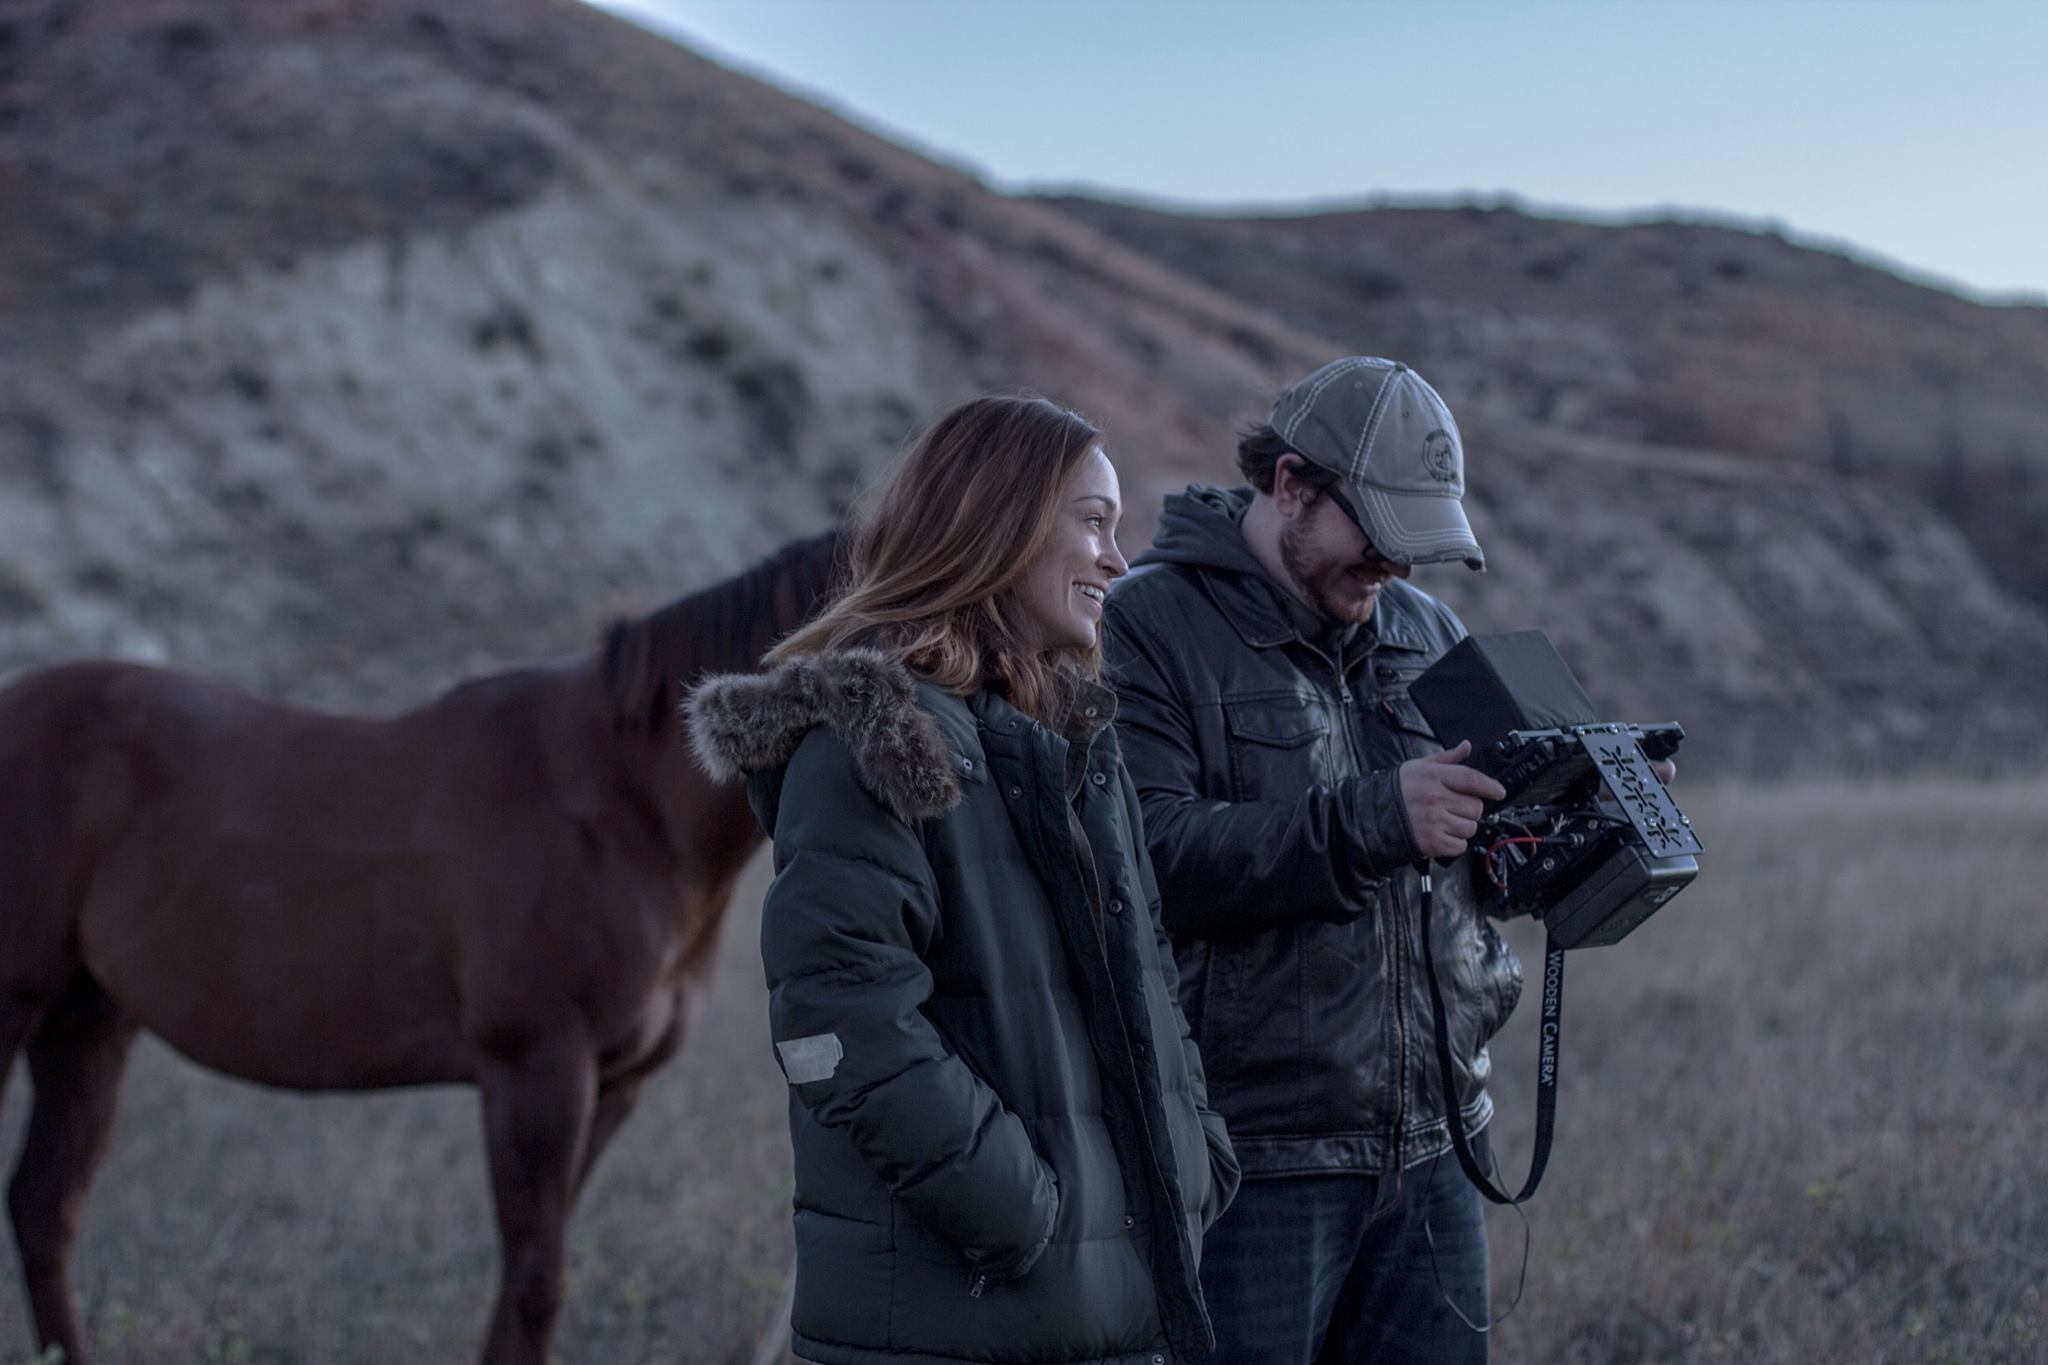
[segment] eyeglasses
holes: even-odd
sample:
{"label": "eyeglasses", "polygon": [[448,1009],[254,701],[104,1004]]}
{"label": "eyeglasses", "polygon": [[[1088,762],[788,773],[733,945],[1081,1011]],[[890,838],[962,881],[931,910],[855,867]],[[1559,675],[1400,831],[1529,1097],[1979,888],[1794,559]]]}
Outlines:
{"label": "eyeglasses", "polygon": [[1363,557],[1370,564],[1383,564],[1397,568],[1408,568],[1410,562],[1383,554],[1373,541],[1371,533],[1357,509],[1336,484],[1332,484],[1325,492],[1357,527],[1365,538],[1366,544]]}

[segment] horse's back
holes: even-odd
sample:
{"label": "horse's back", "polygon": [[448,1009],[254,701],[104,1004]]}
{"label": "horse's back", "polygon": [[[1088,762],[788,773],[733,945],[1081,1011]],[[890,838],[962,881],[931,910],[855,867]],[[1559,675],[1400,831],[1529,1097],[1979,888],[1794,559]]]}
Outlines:
{"label": "horse's back", "polygon": [[46,958],[60,939],[123,1008],[198,1061],[254,1080],[316,1088],[462,1078],[455,1040],[457,901],[518,868],[520,832],[504,812],[542,808],[537,790],[507,802],[506,774],[520,771],[529,688],[472,689],[392,720],[329,715],[273,703],[178,673],[135,665],[89,663],[43,670],[0,693],[0,768],[10,775],[0,802],[0,897],[13,887],[17,905],[0,905],[0,943],[32,938]]}
{"label": "horse's back", "polygon": [[24,676],[0,693],[0,757],[23,758],[57,747],[74,766],[116,746],[175,745],[210,730],[250,723],[267,714],[288,716],[292,711],[225,686],[154,666],[110,661],[90,661],[50,667]]}
{"label": "horse's back", "polygon": [[138,698],[151,691],[177,687],[177,675],[137,665],[93,662],[56,666],[27,675],[0,691],[0,769],[8,778],[0,787],[0,879],[33,848],[51,852],[55,827],[74,825],[110,732],[135,716]]}
{"label": "horse's back", "polygon": [[[117,787],[130,802],[172,800],[180,790],[204,790],[210,800],[263,800],[321,791],[330,803],[354,798],[375,809],[394,791],[416,790],[458,770],[503,761],[499,753],[521,745],[521,726],[505,713],[537,711],[547,673],[510,674],[462,685],[414,712],[387,718],[334,714],[263,699],[219,683],[150,665],[97,661],[55,666],[26,676],[0,692],[0,761],[12,775],[41,771],[74,787]],[[269,812],[289,816],[294,801]]]}

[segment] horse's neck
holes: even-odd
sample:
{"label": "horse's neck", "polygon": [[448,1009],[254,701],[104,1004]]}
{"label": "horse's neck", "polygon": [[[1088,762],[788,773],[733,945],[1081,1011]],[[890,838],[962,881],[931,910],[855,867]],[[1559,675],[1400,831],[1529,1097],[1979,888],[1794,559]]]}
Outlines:
{"label": "horse's neck", "polygon": [[790,627],[751,623],[741,633],[729,633],[699,625],[684,617],[653,621],[655,633],[649,648],[662,674],[673,684],[679,684],[685,692],[706,677],[728,673],[757,671],[762,656]]}
{"label": "horse's neck", "polygon": [[[668,684],[688,687],[709,674],[755,671],[768,648],[810,617],[828,586],[840,543],[837,537],[822,537],[790,546],[753,570],[664,608],[643,621],[647,649]],[[736,877],[763,840],[740,783],[714,785],[685,757],[693,785],[682,791],[673,786],[655,798],[661,804],[671,840],[716,883]],[[678,745],[686,743],[680,733],[668,736]]]}
{"label": "horse's neck", "polygon": [[742,782],[714,784],[703,778],[700,790],[692,791],[684,806],[681,830],[677,831],[688,862],[694,866],[698,880],[708,886],[725,886],[736,880],[766,838],[755,819]]}
{"label": "horse's neck", "polygon": [[809,616],[828,583],[836,541],[821,538],[792,545],[749,571],[665,607],[644,619],[654,654],[686,678],[712,673],[753,670],[769,647]]}

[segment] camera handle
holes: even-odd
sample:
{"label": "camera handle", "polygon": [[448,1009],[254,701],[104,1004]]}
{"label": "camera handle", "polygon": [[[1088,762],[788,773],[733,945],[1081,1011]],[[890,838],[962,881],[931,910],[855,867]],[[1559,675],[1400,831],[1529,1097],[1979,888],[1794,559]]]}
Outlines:
{"label": "camera handle", "polygon": [[1538,1111],[1533,1153],[1525,1184],[1518,1194],[1510,1196],[1494,1184],[1480,1167],[1472,1151],[1454,1099],[1456,1093],[1446,1010],[1436,970],[1432,943],[1433,887],[1428,864],[1421,867],[1422,946],[1434,1026],[1434,1039],[1447,1122],[1456,1155],[1469,1180],[1490,1201],[1514,1207],[1533,1196],[1546,1168],[1553,1139],[1560,1049],[1562,982],[1565,949],[1547,936],[1538,1065]]}

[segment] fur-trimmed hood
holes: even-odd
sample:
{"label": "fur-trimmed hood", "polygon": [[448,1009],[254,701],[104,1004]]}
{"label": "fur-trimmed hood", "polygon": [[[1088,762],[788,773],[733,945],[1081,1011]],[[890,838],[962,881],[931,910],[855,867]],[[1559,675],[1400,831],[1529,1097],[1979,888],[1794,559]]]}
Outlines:
{"label": "fur-trimmed hood", "polygon": [[689,739],[699,763],[719,782],[786,766],[806,733],[816,725],[828,725],[851,750],[863,784],[901,818],[912,823],[944,812],[962,800],[961,770],[974,771],[971,762],[919,697],[920,685],[901,661],[874,649],[853,648],[791,659],[763,673],[716,675],[695,686],[683,703]]}

